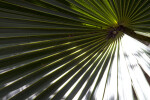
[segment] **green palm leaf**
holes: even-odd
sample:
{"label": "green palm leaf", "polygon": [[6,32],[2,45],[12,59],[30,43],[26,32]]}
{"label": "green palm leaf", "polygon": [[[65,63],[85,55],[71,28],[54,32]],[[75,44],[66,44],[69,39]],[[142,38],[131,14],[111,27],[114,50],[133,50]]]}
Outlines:
{"label": "green palm leaf", "polygon": [[83,99],[100,100],[104,99],[109,100],[115,100],[119,99],[128,100],[132,100],[136,99],[143,100],[150,100],[149,94],[150,90],[149,84],[150,76],[150,48],[138,41],[140,41],[149,45],[150,41],[150,0],[1,0],[0,3],[0,99],[5,100],[9,99],[12,100],[25,100],[23,99],[32,100],[30,99],[45,100],[49,99],[56,100],[64,100],[62,99],[71,100],[81,100]]}

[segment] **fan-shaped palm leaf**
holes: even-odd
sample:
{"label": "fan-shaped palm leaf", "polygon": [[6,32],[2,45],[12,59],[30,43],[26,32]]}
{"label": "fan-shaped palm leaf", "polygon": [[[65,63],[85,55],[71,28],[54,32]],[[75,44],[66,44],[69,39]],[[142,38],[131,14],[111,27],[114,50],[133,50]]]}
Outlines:
{"label": "fan-shaped palm leaf", "polygon": [[0,3],[0,98],[3,100],[22,100],[27,99],[48,100],[46,99],[59,100],[65,99],[69,100],[94,99],[118,100],[116,99],[131,100],[135,99],[146,100],[150,100],[149,92],[150,93],[149,81],[150,73],[150,49],[139,41],[145,42],[149,44],[150,40],[150,0],[1,0]]}

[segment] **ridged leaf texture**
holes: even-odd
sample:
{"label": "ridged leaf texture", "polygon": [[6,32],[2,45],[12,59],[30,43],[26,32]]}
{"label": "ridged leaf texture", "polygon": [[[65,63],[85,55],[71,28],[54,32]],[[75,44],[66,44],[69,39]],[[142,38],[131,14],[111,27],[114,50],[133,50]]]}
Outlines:
{"label": "ridged leaf texture", "polygon": [[143,43],[149,44],[150,38],[150,0],[0,0],[0,100],[33,100],[31,99],[40,100],[137,100],[150,100],[150,85],[149,87],[150,79],[150,48]]}

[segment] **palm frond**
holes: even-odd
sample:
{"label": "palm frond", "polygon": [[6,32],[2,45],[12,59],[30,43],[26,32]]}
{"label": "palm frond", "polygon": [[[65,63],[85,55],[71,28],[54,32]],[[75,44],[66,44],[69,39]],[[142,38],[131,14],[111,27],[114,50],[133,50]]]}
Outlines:
{"label": "palm frond", "polygon": [[150,86],[149,88],[150,72],[150,48],[139,42],[139,41],[150,42],[150,1],[148,0],[1,0],[0,3],[0,99],[5,100],[18,100],[31,99],[44,100],[48,99],[57,100],[65,99],[70,100],[74,99],[75,100],[89,99],[94,100],[96,99],[101,100],[103,99],[110,100],[122,99],[127,100],[133,100],[136,98],[140,100],[149,100]]}

